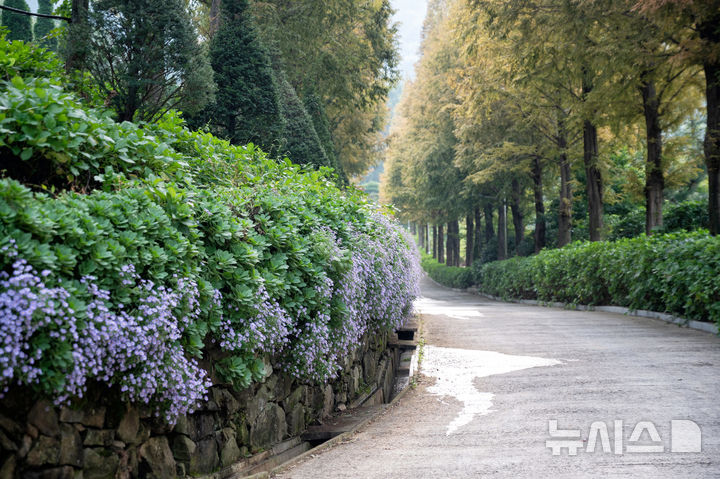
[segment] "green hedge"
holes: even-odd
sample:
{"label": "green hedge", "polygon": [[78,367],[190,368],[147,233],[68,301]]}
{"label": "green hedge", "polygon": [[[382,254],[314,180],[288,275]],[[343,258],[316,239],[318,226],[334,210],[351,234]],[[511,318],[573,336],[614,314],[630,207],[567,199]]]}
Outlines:
{"label": "green hedge", "polygon": [[440,263],[431,256],[421,252],[421,266],[433,280],[445,286],[453,288],[467,288],[473,285],[474,280],[473,276],[473,272],[471,268],[453,267]]}
{"label": "green hedge", "polygon": [[329,169],[317,170],[271,159],[252,145],[234,146],[207,133],[190,131],[176,113],[153,124],[117,123],[109,110],[89,107],[84,97],[73,92],[52,56],[19,42],[9,43],[0,35],[0,349],[0,399],[11,386],[26,385],[60,403],[82,395],[90,383],[99,382],[114,388],[121,398],[150,404],[170,422],[196,406],[206,393],[211,373],[241,388],[264,378],[270,367],[280,369],[305,382],[324,382],[338,374],[345,356],[365,335],[398,326],[407,316],[417,293],[418,259],[411,240],[356,189],[339,190]]}
{"label": "green hedge", "polygon": [[697,231],[638,237],[611,242],[578,242],[561,249],[544,251],[533,257],[513,259],[474,266],[474,279],[482,292],[503,297],[593,305],[615,305],[669,313],[696,320],[720,322],[720,238],[711,236],[705,231]]}

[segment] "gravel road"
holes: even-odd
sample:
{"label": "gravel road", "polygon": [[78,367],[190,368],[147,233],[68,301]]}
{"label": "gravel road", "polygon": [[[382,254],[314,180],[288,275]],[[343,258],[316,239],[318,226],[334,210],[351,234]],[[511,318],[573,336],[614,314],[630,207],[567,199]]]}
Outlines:
{"label": "gravel road", "polygon": [[685,478],[720,477],[720,338],[706,333],[684,329],[655,320],[598,312],[579,312],[489,301],[477,296],[444,289],[425,279],[422,285],[423,296],[415,305],[422,319],[426,344],[419,382],[402,400],[343,444],[328,449],[288,469],[277,478],[384,478],[555,477],[564,478],[593,477]]}

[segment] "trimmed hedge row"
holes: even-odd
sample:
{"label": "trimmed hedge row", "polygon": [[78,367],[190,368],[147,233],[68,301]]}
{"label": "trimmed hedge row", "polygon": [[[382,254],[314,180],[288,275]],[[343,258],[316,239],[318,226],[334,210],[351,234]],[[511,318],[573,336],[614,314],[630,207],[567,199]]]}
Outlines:
{"label": "trimmed hedge row", "polygon": [[433,280],[445,286],[453,288],[467,288],[473,285],[474,280],[472,268],[467,268],[448,266],[439,262],[429,255],[421,252],[421,266]]}
{"label": "trimmed hedge row", "polygon": [[610,242],[589,242],[575,243],[561,249],[546,250],[533,257],[511,259],[482,265],[477,262],[474,266],[474,279],[484,293],[502,297],[593,305],[616,305],[630,308],[665,312],[696,320],[720,322],[720,238],[711,236],[704,231],[638,237]]}

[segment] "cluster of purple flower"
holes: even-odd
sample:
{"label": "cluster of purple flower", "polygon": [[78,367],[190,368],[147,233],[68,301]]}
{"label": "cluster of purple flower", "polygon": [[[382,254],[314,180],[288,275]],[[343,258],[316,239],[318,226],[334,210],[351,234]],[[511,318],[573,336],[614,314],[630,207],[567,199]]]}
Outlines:
{"label": "cluster of purple flower", "polygon": [[292,332],[296,338],[284,368],[297,377],[322,382],[334,377],[339,371],[343,356],[358,346],[364,334],[369,331],[375,332],[401,325],[411,312],[412,302],[419,293],[418,287],[420,275],[419,258],[404,230],[381,214],[374,214],[371,220],[376,229],[371,234],[359,231],[348,222],[349,241],[341,242],[331,230],[323,230],[324,235],[331,240],[329,259],[336,260],[342,259],[344,250],[351,250],[351,266],[335,285],[329,277],[323,286],[317,289],[329,312],[333,300],[338,301],[345,307],[341,310],[333,309],[333,313],[343,315],[330,326],[331,319],[327,312],[321,312],[310,315],[303,309],[298,319],[298,326]]}
{"label": "cluster of purple flower", "polygon": [[45,286],[42,278],[48,275],[45,270],[39,275],[24,259],[15,259],[12,268],[12,275],[0,270],[0,358],[0,397],[6,393],[11,383],[32,384],[41,382],[43,372],[39,365],[45,350],[50,341],[64,341],[78,339],[78,334],[75,323],[71,320],[73,313],[68,304],[70,295],[64,288],[50,288]]}
{"label": "cluster of purple flower", "polygon": [[[248,318],[241,316],[239,308],[235,307],[232,312],[237,314],[225,314],[221,321],[220,330],[221,337],[220,345],[223,350],[233,352],[246,352],[260,354],[266,353],[273,354],[282,349],[288,343],[292,320],[288,314],[278,303],[275,299],[270,297],[264,286],[262,284],[256,294],[257,303],[254,307],[256,313]],[[238,317],[230,320],[230,316]]]}
{"label": "cluster of purple flower", "polygon": [[[125,400],[154,405],[156,413],[171,423],[180,415],[190,412],[205,397],[210,384],[206,372],[184,350],[181,340],[186,329],[201,317],[200,294],[196,280],[174,276],[170,282],[173,288],[140,278],[131,264],[120,270],[120,285],[132,293],[131,304],[124,304],[98,285],[95,278],[87,277],[67,288],[46,286],[48,271],[39,273],[15,253],[13,243],[0,250],[1,255],[14,260],[11,272],[0,272],[0,396],[13,384],[38,385],[60,403],[85,395],[88,382],[93,380],[117,386]],[[317,243],[328,263],[315,279],[313,307],[300,306],[288,311],[260,285],[252,311],[230,308],[216,289],[213,300],[215,312],[221,311],[220,326],[213,332],[221,348],[227,352],[282,357],[285,370],[300,379],[323,382],[335,376],[348,352],[359,345],[365,333],[399,326],[410,313],[420,274],[417,253],[401,228],[381,214],[374,214],[364,231],[348,223],[343,241],[329,227],[317,230]]]}
{"label": "cluster of purple flower", "polygon": [[[186,357],[180,341],[184,328],[197,317],[198,288],[194,281],[178,277],[176,288],[170,289],[139,278],[130,265],[122,270],[122,281],[125,286],[137,289],[139,300],[130,311],[119,304],[113,310],[109,292],[99,288],[92,277],[83,278],[81,283],[89,295],[89,301],[76,311],[69,303],[72,294],[62,287],[47,288],[43,279],[24,259],[16,259],[12,267],[12,273],[0,272],[0,343],[4,351],[0,357],[1,385],[4,393],[11,384],[35,384],[48,388],[49,374],[64,379],[53,384],[51,393],[59,404],[67,402],[71,397],[83,397],[89,379],[119,386],[123,399],[135,402],[153,404],[158,416],[163,415],[170,424],[180,415],[189,412],[204,398],[210,385],[205,372],[194,359]],[[45,370],[37,365],[42,358],[54,370]]]}

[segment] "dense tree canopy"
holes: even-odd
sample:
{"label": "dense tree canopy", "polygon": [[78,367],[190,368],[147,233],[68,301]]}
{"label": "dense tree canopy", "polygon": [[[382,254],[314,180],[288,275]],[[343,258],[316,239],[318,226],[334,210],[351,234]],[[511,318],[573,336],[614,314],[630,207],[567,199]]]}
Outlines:
{"label": "dense tree canopy", "polygon": [[392,13],[389,0],[372,1],[356,0],[254,0],[252,4],[254,15],[264,41],[282,60],[288,80],[298,93],[304,95],[308,87],[316,94],[327,116],[329,129],[340,166],[348,176],[361,175],[379,159],[375,148],[385,124],[386,111],[384,104],[388,94],[397,77],[396,27],[389,21]]}
{"label": "dense tree canopy", "polygon": [[194,33],[182,0],[98,0],[91,5],[92,47],[89,68],[99,87],[115,107],[121,120],[150,120],[173,108],[180,107],[192,113],[207,104],[213,93],[212,73],[205,54]]}
{"label": "dense tree canopy", "polygon": [[[31,17],[7,10],[2,10],[2,25],[8,29],[7,40],[21,40],[27,42],[32,41],[33,35]],[[26,0],[5,0],[3,3],[5,6],[25,11],[30,10]]]}
{"label": "dense tree canopy", "polygon": [[[40,17],[35,20],[33,31],[35,41],[47,49],[55,51],[57,50],[57,38],[49,35],[56,27],[54,19]],[[38,14],[51,15],[53,12],[53,4],[52,0],[38,0]]]}
{"label": "dense tree canopy", "polygon": [[[714,2],[636,1],[534,0],[519,2],[504,0],[432,0],[429,5],[416,81],[406,85],[390,137],[382,199],[394,203],[409,222],[435,225],[440,247],[443,228],[455,232],[458,219],[466,224],[466,260],[503,258],[507,254],[528,254],[548,246],[562,246],[576,239],[597,240],[666,229],[662,212],[677,201],[709,195],[710,226],[720,206],[714,168],[717,124],[713,95],[720,79],[714,72],[720,21],[712,23],[720,9],[704,6]],[[644,225],[627,227],[637,211],[645,217]],[[459,253],[448,245],[448,261]],[[479,233],[484,218],[486,234]],[[700,145],[705,134],[704,156]]]}
{"label": "dense tree canopy", "polygon": [[221,16],[222,20],[210,43],[210,58],[217,89],[215,101],[209,105],[201,114],[191,118],[191,124],[198,126],[208,122],[212,131],[219,136],[226,138],[235,144],[244,144],[252,142],[268,151],[274,151],[281,126],[281,121],[277,86],[273,75],[270,55],[261,43],[247,12],[248,2],[243,0],[235,2],[223,2]]}

